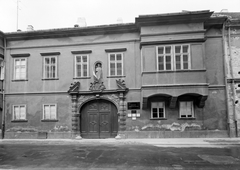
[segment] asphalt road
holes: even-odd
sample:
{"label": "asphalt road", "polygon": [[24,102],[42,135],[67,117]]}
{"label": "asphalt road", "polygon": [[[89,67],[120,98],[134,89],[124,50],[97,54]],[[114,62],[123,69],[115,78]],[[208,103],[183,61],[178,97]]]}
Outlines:
{"label": "asphalt road", "polygon": [[195,169],[202,169],[206,170],[215,169],[240,169],[240,146],[234,145],[220,148],[202,147],[201,148],[195,147],[183,147],[179,148],[173,147],[159,147],[149,144],[119,141],[120,142],[108,143],[103,143],[93,142],[88,143],[48,142],[26,142],[0,143],[0,169],[69,169],[67,170],[76,169],[105,170],[113,170],[117,169],[122,170],[127,169],[146,170],[150,169],[157,170],[166,170],[171,169],[175,170],[188,169],[190,170]]}

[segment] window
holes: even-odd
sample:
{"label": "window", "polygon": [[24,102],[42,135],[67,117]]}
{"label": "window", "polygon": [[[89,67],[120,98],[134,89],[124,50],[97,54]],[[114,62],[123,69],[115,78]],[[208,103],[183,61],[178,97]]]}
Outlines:
{"label": "window", "polygon": [[169,70],[185,70],[190,69],[190,45],[170,45],[168,46],[161,46],[157,47],[157,67],[158,71]]}
{"label": "window", "polygon": [[161,118],[165,118],[165,103],[163,102],[152,102],[151,105],[151,118],[154,119]]}
{"label": "window", "polygon": [[170,46],[165,46],[161,47],[158,47],[158,70],[172,70],[172,47]]}
{"label": "window", "polygon": [[89,75],[88,66],[89,68],[88,63],[88,55],[77,55],[79,56],[75,56],[75,78],[88,77]]}
{"label": "window", "polygon": [[15,59],[14,60],[14,80],[22,80],[26,79],[26,73],[27,63],[27,59],[25,58],[17,58]]}
{"label": "window", "polygon": [[112,76],[123,76],[123,54],[121,53],[110,53],[109,56],[109,75]]}
{"label": "window", "polygon": [[56,104],[51,104],[49,105],[43,105],[43,120],[55,120],[57,119],[57,115]]}
{"label": "window", "polygon": [[14,105],[13,108],[13,120],[26,120],[26,105]]}
{"label": "window", "polygon": [[0,80],[4,80],[4,63],[3,59],[0,58]]}
{"label": "window", "polygon": [[53,57],[44,57],[44,78],[47,79],[52,79],[57,78],[57,57],[55,56]]}
{"label": "window", "polygon": [[194,116],[194,111],[193,102],[191,101],[184,101],[180,102],[180,118],[193,118]]}

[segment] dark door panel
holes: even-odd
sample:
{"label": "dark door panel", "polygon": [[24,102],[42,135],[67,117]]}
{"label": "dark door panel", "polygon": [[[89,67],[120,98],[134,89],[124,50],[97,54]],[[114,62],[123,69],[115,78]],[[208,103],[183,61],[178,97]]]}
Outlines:
{"label": "dark door panel", "polygon": [[84,106],[83,107],[80,114],[80,124],[81,124],[80,128],[81,134],[83,138],[106,138],[115,137],[117,134],[118,125],[117,116],[117,110],[116,108],[111,102],[103,100],[96,100],[88,103]]}

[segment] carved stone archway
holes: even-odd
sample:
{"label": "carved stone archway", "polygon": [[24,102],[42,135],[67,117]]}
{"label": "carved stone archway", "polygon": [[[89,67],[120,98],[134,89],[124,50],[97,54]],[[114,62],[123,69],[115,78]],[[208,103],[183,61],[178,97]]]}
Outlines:
{"label": "carved stone archway", "polygon": [[80,128],[80,119],[79,121],[80,115],[80,110],[81,108],[86,102],[97,99],[101,99],[108,100],[115,104],[117,108],[118,112],[118,134],[116,138],[121,138],[121,131],[125,131],[126,129],[127,102],[125,100],[125,96],[128,91],[123,80],[116,80],[117,85],[118,89],[114,90],[104,90],[102,89],[98,90],[84,91],[80,91],[80,82],[76,82],[72,84],[71,84],[70,88],[68,92],[71,97],[72,105],[72,137],[77,139],[81,139]]}

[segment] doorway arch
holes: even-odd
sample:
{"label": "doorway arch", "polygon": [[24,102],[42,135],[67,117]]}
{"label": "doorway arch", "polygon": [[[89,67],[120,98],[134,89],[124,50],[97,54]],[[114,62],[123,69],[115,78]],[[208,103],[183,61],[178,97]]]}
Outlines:
{"label": "doorway arch", "polygon": [[117,109],[115,105],[111,102],[107,100],[101,99],[96,99],[90,101],[86,103],[81,107],[80,114],[80,131],[81,137],[86,138],[93,138],[91,139],[98,138],[113,138],[117,136],[118,128],[118,120]]}

